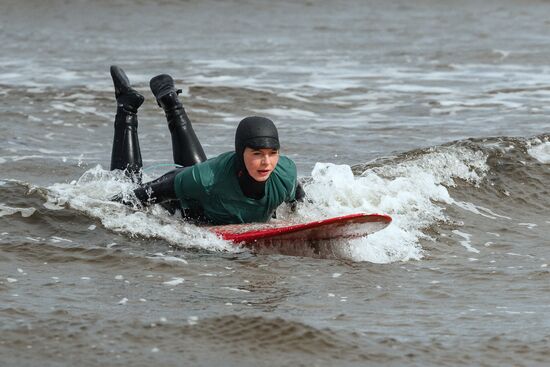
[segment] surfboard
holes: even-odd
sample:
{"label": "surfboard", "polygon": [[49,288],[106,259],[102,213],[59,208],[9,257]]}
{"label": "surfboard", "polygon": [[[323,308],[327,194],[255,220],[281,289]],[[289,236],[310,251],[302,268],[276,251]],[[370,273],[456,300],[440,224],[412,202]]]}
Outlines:
{"label": "surfboard", "polygon": [[209,229],[223,239],[231,241],[236,244],[251,246],[261,245],[263,243],[281,243],[298,241],[305,242],[325,241],[330,240],[363,237],[376,232],[384,228],[390,224],[392,220],[390,216],[382,214],[357,213],[315,221],[303,223],[293,223],[275,220],[268,223],[256,223],[229,225],[225,225],[210,227]]}

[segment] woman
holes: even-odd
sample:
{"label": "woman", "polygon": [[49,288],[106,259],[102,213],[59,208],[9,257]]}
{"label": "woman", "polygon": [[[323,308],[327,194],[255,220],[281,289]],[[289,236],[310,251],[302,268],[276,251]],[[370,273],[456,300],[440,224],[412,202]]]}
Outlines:
{"label": "woman", "polygon": [[[145,99],[130,86],[129,80],[121,68],[111,65],[111,71],[117,102],[117,113],[115,119],[115,131],[111,161],[111,169],[127,169],[141,186],[133,192],[142,206],[161,202],[171,213],[180,208],[185,217],[214,224],[227,224],[269,221],[277,207],[284,202],[293,203],[304,198],[304,193],[297,181],[297,174],[294,162],[287,157],[279,155],[280,146],[277,129],[271,120],[257,116],[247,117],[240,122],[235,135],[235,150],[208,160],[178,97],[180,91],[175,89],[173,80],[169,75],[161,74],[151,79],[150,86],[158,104],[165,112],[171,134],[174,162],[184,168],[172,171],[149,183],[142,184],[140,173],[142,163],[137,134],[137,111]],[[113,199],[128,204],[132,204],[119,195]]]}

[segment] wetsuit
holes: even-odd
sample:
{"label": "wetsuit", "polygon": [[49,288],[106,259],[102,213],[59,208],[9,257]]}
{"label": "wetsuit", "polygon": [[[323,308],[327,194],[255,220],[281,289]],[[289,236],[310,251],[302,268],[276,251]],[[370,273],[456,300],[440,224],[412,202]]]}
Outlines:
{"label": "wetsuit", "polygon": [[214,224],[226,224],[256,222],[265,222],[270,219],[278,206],[285,202],[295,201],[297,180],[296,167],[293,161],[284,156],[280,156],[277,165],[265,183],[263,196],[257,199],[246,196],[241,189],[236,173],[236,152],[229,152],[183,170],[175,176],[175,192],[181,203],[182,208],[197,212],[201,211],[208,221]]}
{"label": "wetsuit", "polygon": [[[181,208],[185,215],[194,219],[219,224],[225,224],[267,221],[281,203],[302,200],[305,194],[302,188],[297,181],[295,163],[287,157],[281,156],[277,165],[266,182],[258,182],[250,176],[244,165],[243,154],[246,147],[257,149],[266,148],[279,150],[278,132],[272,121],[262,117],[247,117],[240,122],[235,135],[235,152],[226,153],[207,161],[204,152],[181,103],[177,97],[179,91],[175,89],[173,79],[165,73],[151,79],[150,86],[158,104],[164,109],[171,134],[174,162],[187,168],[172,171],[151,182],[142,185],[133,192],[142,205],[160,203],[172,213]],[[111,162],[111,169],[126,169],[137,182],[141,182],[140,170],[142,165],[137,136],[137,110],[143,101],[143,97],[132,88],[124,72],[118,66],[111,66],[111,74],[115,87],[115,95],[117,99],[117,114],[115,120],[115,134]],[[128,204],[120,194],[112,199]]]}

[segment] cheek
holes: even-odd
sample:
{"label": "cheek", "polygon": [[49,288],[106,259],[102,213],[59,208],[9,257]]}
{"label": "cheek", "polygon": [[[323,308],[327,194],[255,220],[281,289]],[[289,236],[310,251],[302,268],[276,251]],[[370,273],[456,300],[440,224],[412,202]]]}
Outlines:
{"label": "cheek", "polygon": [[244,158],[244,162],[247,169],[252,170],[253,170],[261,164],[261,160],[259,159],[255,159],[255,157],[253,156],[245,156]]}

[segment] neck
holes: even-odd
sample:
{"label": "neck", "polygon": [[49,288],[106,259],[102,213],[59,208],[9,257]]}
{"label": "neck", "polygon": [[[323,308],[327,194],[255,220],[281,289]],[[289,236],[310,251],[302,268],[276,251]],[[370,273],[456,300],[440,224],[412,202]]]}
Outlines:
{"label": "neck", "polygon": [[254,180],[249,174],[245,167],[244,169],[238,170],[237,175],[239,185],[243,193],[248,197],[254,199],[260,199],[264,196],[265,192],[265,182],[261,182]]}

